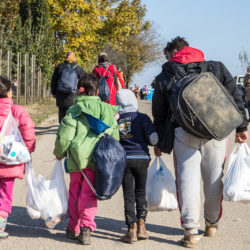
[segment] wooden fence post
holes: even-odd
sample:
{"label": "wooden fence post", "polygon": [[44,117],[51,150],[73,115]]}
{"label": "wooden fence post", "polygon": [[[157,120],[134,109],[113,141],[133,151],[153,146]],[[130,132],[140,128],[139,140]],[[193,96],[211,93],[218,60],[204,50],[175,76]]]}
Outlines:
{"label": "wooden fence post", "polygon": [[25,69],[24,84],[24,102],[26,106],[27,104],[27,89],[28,75],[29,59],[29,54],[25,54]]}
{"label": "wooden fence post", "polygon": [[2,49],[0,49],[0,75],[2,75]]}
{"label": "wooden fence post", "polygon": [[35,55],[32,55],[31,70],[31,95],[32,105],[34,102],[34,98],[35,90],[34,92],[35,84]]}
{"label": "wooden fence post", "polygon": [[11,53],[12,55],[11,51],[8,50],[7,55],[8,55],[7,64],[7,76],[10,81],[12,80],[11,77],[11,57],[12,57]]}
{"label": "wooden fence post", "polygon": [[41,99],[41,69],[40,67],[38,73],[38,77],[37,92],[37,98],[39,102]]}
{"label": "wooden fence post", "polygon": [[20,103],[21,89],[21,53],[17,53],[17,77],[16,82],[17,80],[16,93],[16,101],[18,105]]}

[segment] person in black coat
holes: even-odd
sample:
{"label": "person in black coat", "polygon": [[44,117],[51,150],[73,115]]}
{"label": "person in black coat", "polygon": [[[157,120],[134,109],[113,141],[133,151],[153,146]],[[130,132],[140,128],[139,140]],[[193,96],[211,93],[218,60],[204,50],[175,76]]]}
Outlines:
{"label": "person in black coat", "polygon": [[72,52],[68,52],[66,56],[65,61],[57,66],[54,71],[51,82],[51,92],[54,98],[56,98],[56,105],[58,106],[59,110],[59,123],[60,123],[62,119],[66,114],[67,109],[74,104],[74,100],[76,93],[64,93],[58,90],[58,82],[61,75],[64,70],[70,65],[71,68],[74,68],[78,75],[78,79],[82,76],[84,75],[84,71],[80,66],[76,64],[76,58],[74,53]]}

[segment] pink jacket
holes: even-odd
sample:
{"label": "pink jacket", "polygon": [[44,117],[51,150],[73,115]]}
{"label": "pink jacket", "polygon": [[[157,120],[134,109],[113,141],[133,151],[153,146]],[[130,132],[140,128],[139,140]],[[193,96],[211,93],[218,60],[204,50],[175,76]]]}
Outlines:
{"label": "pink jacket", "polygon": [[[1,130],[5,120],[7,117],[9,113],[10,109],[11,109],[13,115],[19,122],[19,129],[23,139],[30,153],[34,152],[35,146],[35,128],[34,124],[25,108],[21,106],[15,105],[13,105],[13,100],[9,98],[0,98],[0,130]],[[0,164],[0,179],[3,178],[14,178],[12,177],[23,179],[24,177],[25,169],[24,164],[14,165],[10,165]]]}

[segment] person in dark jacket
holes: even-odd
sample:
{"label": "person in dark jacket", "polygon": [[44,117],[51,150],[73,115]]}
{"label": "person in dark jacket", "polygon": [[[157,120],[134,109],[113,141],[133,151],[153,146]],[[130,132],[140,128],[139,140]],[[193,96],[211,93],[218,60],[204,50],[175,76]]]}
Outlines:
{"label": "person in dark jacket", "polygon": [[[160,141],[155,148],[155,155],[160,156],[162,151],[170,153],[173,146],[174,154],[174,162],[176,175],[177,193],[181,217],[181,224],[184,229],[184,237],[181,242],[183,246],[191,248],[195,247],[198,243],[202,236],[198,232],[199,227],[200,205],[200,176],[202,176],[204,187],[205,204],[204,205],[205,229],[205,235],[210,237],[215,236],[222,210],[221,202],[222,202],[223,185],[222,181],[223,171],[227,149],[227,138],[220,141],[213,139],[209,140],[192,135],[179,126],[172,115],[169,98],[172,83],[176,80],[180,79],[187,75],[191,67],[194,68],[205,63],[203,51],[190,47],[185,38],[177,37],[169,42],[164,50],[164,53],[168,61],[162,67],[162,71],[155,79],[155,89],[152,104],[152,111],[154,119],[154,124],[159,135]],[[242,123],[236,130],[235,143],[245,143],[248,139],[246,115],[241,95],[231,75],[225,66],[221,62],[211,61],[207,61],[207,70],[216,76],[232,96],[244,119]]]}
{"label": "person in dark jacket", "polygon": [[66,114],[66,110],[74,104],[74,100],[76,93],[64,93],[59,91],[58,88],[58,82],[61,75],[64,70],[68,67],[74,68],[78,75],[78,79],[85,74],[83,70],[80,66],[76,64],[76,58],[74,53],[72,52],[68,52],[66,56],[65,61],[57,66],[54,71],[51,82],[51,92],[54,98],[56,98],[56,105],[58,106],[59,110],[59,122],[60,124],[62,119]]}
{"label": "person in dark jacket", "polygon": [[[152,122],[149,117],[145,114],[138,112],[138,105],[137,100],[133,92],[127,89],[123,89],[118,91],[115,98],[116,104],[121,107],[120,116],[118,122],[120,134],[120,142],[126,151],[127,159],[127,163],[122,183],[124,199],[125,213],[125,219],[128,226],[128,232],[120,239],[124,242],[129,243],[135,242],[139,239],[147,239],[148,237],[145,226],[145,222],[147,214],[146,189],[147,170],[150,162],[150,157],[148,145],[156,145],[158,141],[158,136]],[[135,211],[135,203],[136,205],[136,214]]]}

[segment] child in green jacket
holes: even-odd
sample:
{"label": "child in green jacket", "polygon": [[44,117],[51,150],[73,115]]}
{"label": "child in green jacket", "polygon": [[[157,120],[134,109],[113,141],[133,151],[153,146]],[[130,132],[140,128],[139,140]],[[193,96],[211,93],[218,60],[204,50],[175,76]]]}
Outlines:
{"label": "child in green jacket", "polygon": [[88,120],[85,114],[91,115],[101,120],[111,128],[106,131],[108,133],[116,139],[119,140],[119,134],[118,125],[114,117],[118,108],[102,102],[98,96],[99,90],[99,80],[92,74],[85,74],[78,80],[78,90],[79,94],[75,100],[75,105],[68,109],[66,116],[63,119],[58,130],[55,145],[54,153],[57,159],[63,159],[67,154],[67,166],[70,174],[69,197],[68,205],[70,218],[66,232],[67,236],[71,239],[77,239],[84,245],[90,245],[90,233],[95,230],[96,224],[94,221],[97,210],[97,199],[95,195],[84,178],[82,172],[86,175],[90,182],[94,185],[95,175],[95,166],[92,155],[95,145],[101,137],[97,135],[89,125]]}

